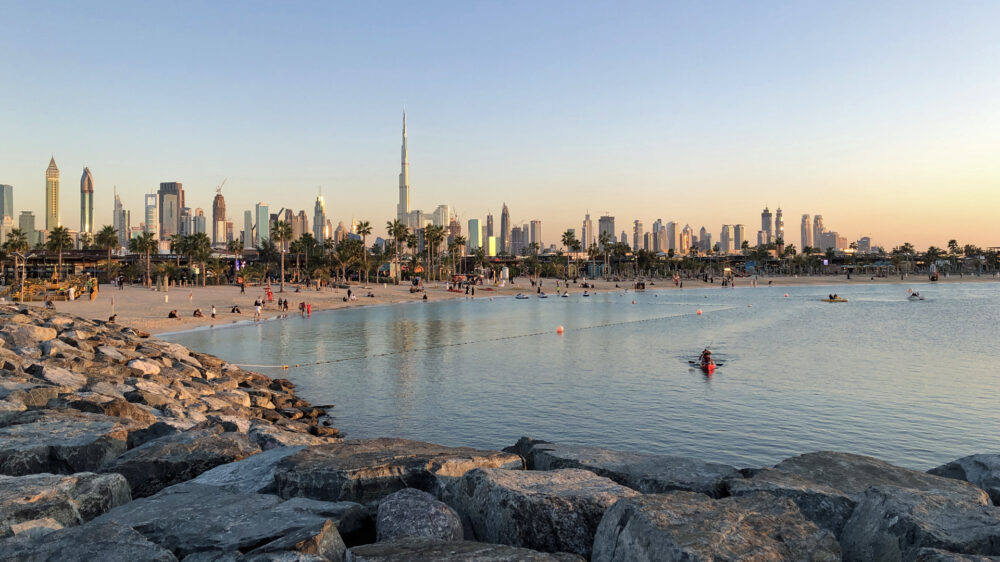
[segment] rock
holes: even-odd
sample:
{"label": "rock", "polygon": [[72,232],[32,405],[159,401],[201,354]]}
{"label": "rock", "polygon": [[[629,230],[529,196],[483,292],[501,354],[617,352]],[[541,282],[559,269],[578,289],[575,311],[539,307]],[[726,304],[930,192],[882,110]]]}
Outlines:
{"label": "rock", "polygon": [[152,424],[144,428],[131,432],[128,438],[128,447],[131,449],[158,438],[179,433],[193,428],[197,423],[191,421],[169,418],[167,418]]}
{"label": "rock", "polygon": [[190,431],[155,439],[126,452],[106,465],[102,471],[122,474],[128,480],[134,497],[147,497],[168,486],[191,479],[216,466],[240,460],[260,452],[259,448],[240,433],[222,433],[221,428]]}
{"label": "rock", "polygon": [[275,468],[280,460],[305,448],[301,447],[284,447],[274,448],[236,462],[223,464],[203,473],[193,480],[192,483],[221,487],[229,491],[247,493],[274,493],[276,489],[274,479]]}
{"label": "rock", "polygon": [[339,505],[300,499],[285,501],[274,495],[233,493],[218,487],[185,483],[167,488],[155,495],[137,500],[116,508],[84,526],[109,522],[131,525],[150,541],[168,549],[179,557],[203,551],[249,551],[305,529],[314,530],[330,519],[336,526],[338,522],[325,515],[337,511]]}
{"label": "rock", "polygon": [[393,562],[397,561],[418,562],[443,562],[447,561],[462,562],[468,561],[485,562],[566,562],[583,559],[572,555],[548,554],[517,547],[468,541],[447,541],[423,538],[407,538],[394,541],[352,547],[347,550],[346,562]]}
{"label": "rock", "polygon": [[52,328],[37,326],[28,324],[10,323],[0,329],[0,337],[8,347],[14,348],[21,347],[37,347],[43,342],[55,339],[57,335],[57,331]]}
{"label": "rock", "polygon": [[322,523],[318,523],[309,527],[303,527],[280,538],[248,552],[246,556],[253,560],[257,555],[269,553],[285,553],[290,552],[318,556],[321,560],[336,561],[343,561],[345,556],[346,547],[335,525],[331,521],[327,520]]}
{"label": "rock", "polygon": [[119,350],[112,346],[106,345],[96,346],[96,350],[99,354],[104,356],[113,361],[120,362],[125,362],[126,358]]}
{"label": "rock", "polygon": [[596,562],[646,560],[670,561],[779,560],[840,561],[840,549],[833,535],[805,519],[793,501],[762,493],[713,500],[704,495],[690,492],[672,492],[623,498],[608,510],[601,521],[594,540],[592,560]]}
{"label": "rock", "polygon": [[135,359],[128,362],[127,365],[132,368],[136,369],[147,375],[156,375],[160,373],[160,366],[153,361],[140,359]]}
{"label": "rock", "polygon": [[964,457],[927,471],[933,475],[965,481],[970,483],[986,491],[991,498],[994,504],[1000,506],[1000,454],[979,454]]}
{"label": "rock", "polygon": [[248,432],[248,436],[263,449],[266,450],[277,447],[304,446],[311,446],[344,442],[341,438],[317,437],[309,434],[283,430],[268,423],[253,421]]}
{"label": "rock", "polygon": [[1000,508],[970,500],[961,494],[951,494],[938,491],[923,491],[892,486],[873,486],[866,491],[844,528],[841,539],[845,560],[914,560],[922,547],[937,548],[961,554],[1000,555]]}
{"label": "rock", "polygon": [[445,540],[463,540],[463,522],[452,508],[425,492],[411,488],[405,488],[386,497],[379,503],[376,522],[377,541],[382,542],[407,537],[418,537]]}
{"label": "rock", "polygon": [[798,475],[804,478],[832,487],[849,495],[859,497],[871,486],[897,486],[914,490],[933,491],[961,496],[978,503],[985,503],[987,497],[983,491],[967,483],[929,474],[892,465],[876,458],[840,452],[821,451],[802,455],[785,460],[776,465],[775,469]]}
{"label": "rock", "polygon": [[571,552],[589,558],[594,539],[594,534],[606,510],[623,497],[639,496],[638,492],[588,471],[579,469],[562,469],[543,472],[495,469],[475,469],[466,473],[457,486],[452,505],[468,520],[477,539],[488,542],[519,546],[547,552]]}
{"label": "rock", "polygon": [[99,560],[103,562],[176,562],[177,558],[168,551],[152,543],[127,525],[111,523],[69,528],[47,534],[41,537],[35,536],[16,537],[0,542],[0,561],[37,562],[91,562]]}
{"label": "rock", "polygon": [[55,385],[68,388],[74,390],[81,388],[87,383],[86,377],[82,375],[74,373],[66,369],[60,367],[47,365],[43,367],[42,376],[45,380]]}
{"label": "rock", "polygon": [[103,475],[88,473],[80,473],[67,476],[40,474],[13,477],[0,475],[0,539],[15,532],[14,526],[20,523],[49,518],[63,527],[78,525],[102,514],[117,506],[132,501],[128,485],[124,478],[117,474]]}
{"label": "rock", "polygon": [[9,531],[14,535],[18,535],[41,536],[65,527],[52,517],[44,517],[46,518],[35,519],[12,524],[11,523]]}
{"label": "rock", "polygon": [[430,492],[439,497],[447,495],[447,488],[468,471],[474,468],[504,468],[519,469],[524,466],[521,458],[512,454],[461,447],[455,448],[401,439],[379,438],[363,440],[349,440],[342,443],[310,447],[280,461],[275,473],[278,494],[283,497],[301,496],[330,501],[356,501],[362,503],[371,503],[403,488],[412,487]]}
{"label": "rock", "polygon": [[132,427],[123,419],[68,410],[39,410],[22,413],[18,423],[0,428],[0,474],[21,475],[45,472],[67,474],[97,470],[110,460],[125,452],[128,433]]}
{"label": "rock", "polygon": [[782,472],[774,469],[761,469],[748,478],[734,478],[726,480],[726,487],[730,496],[741,496],[762,492],[776,496],[793,500],[802,512],[805,517],[821,528],[831,531],[835,536],[839,537],[844,525],[854,509],[856,502],[845,493],[825,485],[817,483],[794,474]]}
{"label": "rock", "polygon": [[983,556],[975,555],[966,555],[948,552],[937,549],[926,548],[918,550],[915,560],[917,562],[1000,562],[1000,557]]}
{"label": "rock", "polygon": [[555,444],[524,437],[514,446],[505,450],[515,452],[524,457],[530,470],[550,470],[564,468],[575,468],[588,470],[643,493],[658,493],[676,490],[687,490],[706,494],[713,497],[721,497],[724,493],[723,480],[739,475],[734,467],[722,464],[705,462],[685,457],[615,451],[602,448]]}

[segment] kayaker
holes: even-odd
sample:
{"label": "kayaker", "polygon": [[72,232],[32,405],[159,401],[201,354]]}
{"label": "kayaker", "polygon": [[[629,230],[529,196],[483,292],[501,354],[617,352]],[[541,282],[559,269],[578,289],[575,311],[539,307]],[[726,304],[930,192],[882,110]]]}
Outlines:
{"label": "kayaker", "polygon": [[699,358],[699,362],[703,364],[712,363],[711,352],[708,348],[704,349]]}

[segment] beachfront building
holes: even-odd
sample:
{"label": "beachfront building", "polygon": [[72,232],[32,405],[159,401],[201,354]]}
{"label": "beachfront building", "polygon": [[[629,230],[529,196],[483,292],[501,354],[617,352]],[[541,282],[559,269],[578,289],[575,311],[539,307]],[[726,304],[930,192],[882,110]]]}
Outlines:
{"label": "beachfront building", "polygon": [[810,221],[810,214],[803,214],[800,227],[801,249],[813,246],[813,239]]}
{"label": "beachfront building", "polygon": [[59,193],[60,175],[53,156],[46,171],[46,195],[45,218],[45,227],[46,231],[50,231],[59,226],[61,227],[59,201]]}
{"label": "beachfront building", "polygon": [[155,236],[159,236],[159,199],[157,194],[152,193],[144,195],[145,201],[144,209],[145,211],[144,217],[145,231],[151,233]]}
{"label": "beachfront building", "polygon": [[468,230],[469,234],[467,240],[467,250],[470,255],[472,252],[483,245],[482,230],[479,219],[470,219],[468,222]]}

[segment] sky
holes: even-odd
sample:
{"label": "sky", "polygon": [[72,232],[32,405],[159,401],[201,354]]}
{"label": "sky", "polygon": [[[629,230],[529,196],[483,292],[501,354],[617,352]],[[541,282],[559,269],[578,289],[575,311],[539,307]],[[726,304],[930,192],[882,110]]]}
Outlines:
{"label": "sky", "polygon": [[942,247],[950,240],[1000,247],[995,218],[1000,202],[1000,3],[994,1],[690,2],[389,2],[0,2],[0,183],[14,185],[14,206],[43,218],[45,170],[53,155],[61,172],[62,224],[79,229],[79,178],[85,165],[94,173],[96,223],[110,225],[114,186],[138,223],[144,195],[166,180],[184,183],[188,205],[210,211],[215,189],[223,180],[228,213],[240,230],[242,213],[259,200],[277,208],[310,209],[321,188],[332,221],[370,220],[379,234],[396,212],[402,107],[407,109],[413,209],[450,204],[463,224],[509,205],[513,224],[541,219],[544,243],[556,243],[565,228],[579,229],[584,215],[614,214],[619,232],[640,218],[648,231],[656,218],[709,229],[717,241],[722,224],[744,224],[754,240],[763,206],[783,208],[788,241],[798,245],[801,214],[822,214],[827,227],[852,240],[865,235],[888,248],[905,242]]}

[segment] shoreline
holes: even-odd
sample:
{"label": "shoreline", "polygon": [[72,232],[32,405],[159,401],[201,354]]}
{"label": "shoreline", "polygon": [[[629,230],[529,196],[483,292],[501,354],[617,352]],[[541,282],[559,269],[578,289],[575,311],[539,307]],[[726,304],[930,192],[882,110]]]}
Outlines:
{"label": "shoreline", "polygon": [[[519,282],[501,287],[480,286],[476,296],[448,291],[445,283],[427,284],[424,292],[409,293],[410,284],[390,285],[350,286],[356,300],[344,301],[347,290],[326,288],[321,291],[309,289],[274,294],[275,302],[280,297],[291,302],[287,312],[277,310],[274,302],[265,303],[260,320],[253,320],[253,299],[265,295],[266,286],[248,287],[246,294],[241,294],[238,286],[179,287],[163,292],[129,285],[121,290],[104,285],[93,302],[83,298],[71,302],[61,301],[55,303],[56,311],[95,320],[107,320],[113,312],[117,314],[117,324],[159,336],[206,330],[246,327],[255,323],[284,319],[298,314],[298,302],[309,302],[316,313],[348,309],[422,302],[425,294],[433,301],[467,298],[491,298],[512,297],[521,292],[533,297],[537,291],[526,278],[518,278]],[[837,287],[877,285],[922,286],[938,284],[999,282],[998,278],[990,276],[945,277],[934,283],[921,276],[904,279],[867,277],[848,279],[843,275],[824,276],[779,276],[758,278],[756,288],[751,285],[751,278],[737,278],[734,289],[781,287]],[[648,291],[674,291],[686,289],[731,288],[694,279],[684,279],[685,287],[676,287],[669,279],[647,281]],[[624,292],[631,281],[587,280],[591,292]],[[554,295],[557,279],[542,279],[542,287]],[[197,318],[190,315],[195,308],[200,308],[205,317]],[[245,310],[241,315],[229,312],[234,304]],[[179,318],[169,319],[166,314],[171,310],[178,310]],[[375,297],[356,296],[355,291],[371,292]],[[209,318],[212,304],[217,308],[217,319]],[[570,292],[579,293],[584,290],[577,284],[570,287]],[[32,307],[42,307],[42,302],[22,303]]]}

